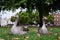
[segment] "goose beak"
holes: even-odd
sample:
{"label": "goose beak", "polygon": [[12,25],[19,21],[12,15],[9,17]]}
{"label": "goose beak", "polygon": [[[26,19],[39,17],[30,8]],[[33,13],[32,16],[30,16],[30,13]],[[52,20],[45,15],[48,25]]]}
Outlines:
{"label": "goose beak", "polygon": [[44,19],[47,19],[47,17],[44,17]]}

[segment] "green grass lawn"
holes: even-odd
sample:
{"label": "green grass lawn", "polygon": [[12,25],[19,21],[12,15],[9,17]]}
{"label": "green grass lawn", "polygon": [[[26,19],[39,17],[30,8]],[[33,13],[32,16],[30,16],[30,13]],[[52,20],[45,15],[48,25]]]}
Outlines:
{"label": "green grass lawn", "polygon": [[[9,27],[4,28],[0,27],[0,38],[7,40],[12,40],[14,38],[19,38],[19,40],[57,40],[58,37],[60,37],[60,28],[49,28],[49,31],[53,33],[50,35],[41,35],[39,36],[41,37],[37,36],[37,29],[39,28],[29,28],[30,31],[25,35],[15,35],[11,34],[10,29]],[[30,37],[26,39],[25,37]]]}

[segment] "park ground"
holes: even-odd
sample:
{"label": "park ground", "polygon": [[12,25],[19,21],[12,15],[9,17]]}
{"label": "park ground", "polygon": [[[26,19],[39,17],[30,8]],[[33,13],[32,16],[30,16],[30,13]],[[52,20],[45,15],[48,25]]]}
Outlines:
{"label": "park ground", "polygon": [[49,35],[42,35],[38,36],[37,33],[38,28],[34,27],[33,29],[33,27],[29,27],[29,32],[27,34],[23,35],[15,35],[11,34],[10,29],[12,28],[8,27],[0,27],[0,40],[2,39],[7,40],[14,40],[12,39],[16,38],[20,40],[57,40],[58,38],[59,36],[60,38],[60,28],[54,27],[48,27],[49,32],[51,32],[51,34]]}

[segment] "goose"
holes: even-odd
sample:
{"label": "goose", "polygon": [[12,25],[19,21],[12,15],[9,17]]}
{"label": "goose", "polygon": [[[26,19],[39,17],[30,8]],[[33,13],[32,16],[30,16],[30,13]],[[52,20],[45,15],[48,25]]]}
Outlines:
{"label": "goose", "polygon": [[[19,17],[15,17],[16,19],[11,29],[11,33],[14,34],[21,34],[22,35],[27,33],[27,31],[23,31],[24,27],[23,29],[23,26],[17,26],[18,18]],[[26,28],[27,28],[27,27],[26,26]]]}
{"label": "goose", "polygon": [[43,17],[43,24],[40,30],[39,29],[40,34],[48,34],[48,29],[46,27],[45,23],[45,19]]}

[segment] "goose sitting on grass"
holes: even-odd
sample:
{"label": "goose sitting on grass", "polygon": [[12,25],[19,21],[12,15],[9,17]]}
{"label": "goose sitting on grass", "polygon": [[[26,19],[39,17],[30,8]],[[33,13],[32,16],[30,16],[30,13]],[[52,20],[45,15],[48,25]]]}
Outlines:
{"label": "goose sitting on grass", "polygon": [[14,34],[18,34],[22,35],[27,33],[27,30],[24,29],[27,29],[27,26],[23,27],[25,26],[17,26],[18,18],[19,17],[15,17],[16,19],[11,29],[11,33]]}

